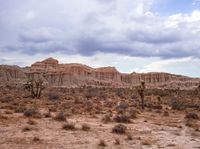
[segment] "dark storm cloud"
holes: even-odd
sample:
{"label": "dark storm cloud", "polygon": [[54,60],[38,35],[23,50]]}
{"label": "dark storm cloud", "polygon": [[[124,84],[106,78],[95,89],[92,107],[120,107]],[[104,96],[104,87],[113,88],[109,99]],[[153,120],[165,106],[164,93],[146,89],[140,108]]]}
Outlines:
{"label": "dark storm cloud", "polygon": [[181,41],[183,38],[183,36],[179,34],[178,35],[176,31],[170,32],[172,31],[164,30],[162,31],[158,30],[154,32],[150,32],[143,30],[135,30],[137,31],[132,31],[128,33],[128,37],[133,41],[137,41],[151,44],[161,44],[177,42]]}

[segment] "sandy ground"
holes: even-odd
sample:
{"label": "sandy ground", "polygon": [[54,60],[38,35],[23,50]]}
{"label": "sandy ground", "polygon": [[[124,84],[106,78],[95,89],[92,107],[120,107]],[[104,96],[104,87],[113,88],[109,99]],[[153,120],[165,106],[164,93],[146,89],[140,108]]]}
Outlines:
{"label": "sandy ground", "polygon": [[[92,149],[97,148],[120,149],[161,149],[159,148],[168,149],[200,149],[200,131],[196,128],[192,128],[185,125],[186,121],[184,118],[186,112],[175,111],[169,111],[169,116],[163,116],[162,111],[154,110],[149,111],[147,110],[138,115],[138,118],[130,120],[132,122],[124,125],[128,128],[126,132],[132,136],[132,140],[127,139],[127,134],[116,134],[112,133],[112,128],[118,123],[114,122],[110,122],[105,124],[101,121],[102,115],[74,115],[67,117],[67,121],[75,123],[76,130],[66,130],[62,129],[62,125],[66,123],[57,121],[52,118],[28,118],[22,115],[24,114],[11,113],[1,110],[0,112],[1,116],[0,121],[0,149],[74,149],[87,148]],[[91,129],[87,131],[80,130],[83,123],[88,124]],[[104,147],[98,145],[100,140],[104,140],[106,146]],[[36,124],[34,125],[28,124],[29,119],[35,120]],[[30,131],[22,131],[26,127],[32,128]],[[115,139],[119,139],[120,144],[118,145],[115,144]],[[199,124],[200,122],[198,119],[195,123]]]}

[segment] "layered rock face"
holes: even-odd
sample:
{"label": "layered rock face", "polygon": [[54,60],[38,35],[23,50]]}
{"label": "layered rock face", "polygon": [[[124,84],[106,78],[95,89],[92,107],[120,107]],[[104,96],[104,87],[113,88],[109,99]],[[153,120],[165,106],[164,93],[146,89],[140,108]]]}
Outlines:
{"label": "layered rock face", "polygon": [[141,80],[144,80],[149,88],[191,88],[197,86],[200,80],[200,79],[196,78],[191,78],[183,76],[170,74],[166,73],[136,73],[126,74],[118,72],[114,67],[110,67],[92,68],[88,66],[80,64],[75,63],[69,64],[59,64],[58,60],[51,58],[46,59],[46,60],[32,64],[31,67],[22,68],[15,66],[0,66],[0,84],[7,83],[24,83],[31,78],[35,79],[40,78],[44,80],[48,86],[67,87],[79,87],[86,86],[109,87],[128,87],[137,86]]}
{"label": "layered rock face", "polygon": [[0,85],[18,85],[24,83],[24,82],[27,78],[26,74],[24,72],[20,67],[16,66],[10,66],[4,65],[0,65]]}

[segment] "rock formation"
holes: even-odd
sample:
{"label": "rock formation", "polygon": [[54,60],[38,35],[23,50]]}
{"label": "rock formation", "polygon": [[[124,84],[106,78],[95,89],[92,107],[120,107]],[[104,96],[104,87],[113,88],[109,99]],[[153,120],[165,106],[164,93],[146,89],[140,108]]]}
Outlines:
{"label": "rock formation", "polygon": [[147,87],[152,88],[190,88],[198,86],[200,78],[194,78],[166,73],[133,73],[129,74],[121,73],[113,67],[92,68],[88,66],[80,64],[75,63],[69,64],[59,64],[58,60],[51,58],[46,59],[46,60],[32,64],[30,67],[22,68],[16,66],[12,66],[0,65],[0,85],[11,84],[22,84],[31,78],[41,78],[45,81],[48,86],[65,87],[79,87],[86,86],[109,87],[130,87],[135,86],[139,84],[142,79],[146,82]]}

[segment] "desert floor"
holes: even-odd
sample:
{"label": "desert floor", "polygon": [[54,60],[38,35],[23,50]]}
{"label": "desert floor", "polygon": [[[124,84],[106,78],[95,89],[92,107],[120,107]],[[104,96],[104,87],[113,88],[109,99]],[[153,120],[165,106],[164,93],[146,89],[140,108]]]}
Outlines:
{"label": "desert floor", "polygon": [[[96,102],[99,100],[89,99],[92,101],[97,101],[93,103],[95,108],[92,109],[88,108],[89,101],[85,106],[79,99],[78,101],[73,98],[67,98],[57,99],[54,101],[47,99],[24,99],[15,95],[11,96],[5,93],[1,95],[0,120],[0,149],[74,149],[87,148],[92,149],[96,148],[121,149],[161,149],[159,148],[168,149],[200,149],[200,120],[197,118],[186,118],[186,113],[194,113],[200,117],[200,113],[199,109],[190,108],[182,110],[175,110],[165,104],[160,108],[156,109],[147,107],[143,111],[139,108],[134,112],[135,116],[127,121],[116,122],[113,118],[119,113],[105,100],[101,103]],[[125,125],[127,129],[121,134],[113,132],[113,127],[119,124]],[[37,108],[36,112],[25,114],[27,110],[22,107]],[[64,119],[56,119],[61,111],[64,111]],[[74,127],[67,129],[63,129],[63,125],[70,124]],[[65,110],[64,109],[70,107],[75,107],[75,109]],[[83,124],[87,126],[87,130],[82,128]],[[107,116],[109,120],[102,121]],[[105,101],[108,107],[103,104]],[[122,111],[120,115],[124,115]],[[124,107],[128,109],[130,107]]]}

